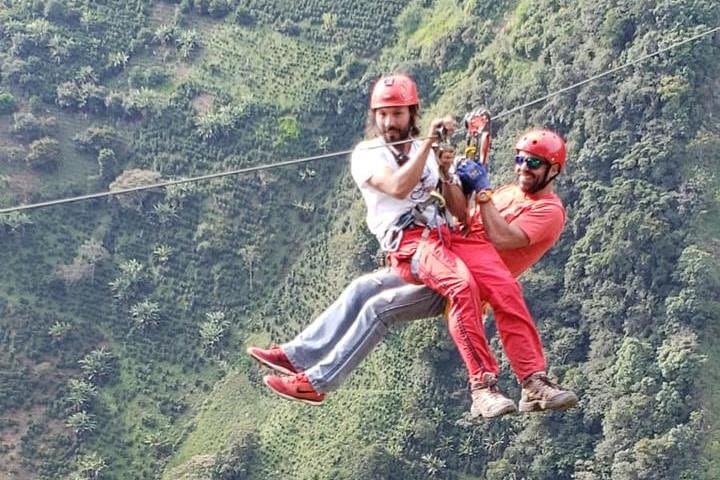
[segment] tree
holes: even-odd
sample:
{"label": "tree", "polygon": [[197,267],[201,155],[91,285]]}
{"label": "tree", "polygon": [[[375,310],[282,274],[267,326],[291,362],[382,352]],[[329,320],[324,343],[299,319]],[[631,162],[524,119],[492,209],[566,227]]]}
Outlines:
{"label": "tree", "polygon": [[256,432],[249,432],[242,436],[240,441],[235,442],[228,448],[217,454],[212,467],[212,480],[236,480],[248,478],[259,447],[259,440]]}
{"label": "tree", "polygon": [[697,335],[689,329],[685,328],[679,328],[677,332],[671,334],[664,340],[657,353],[657,361],[663,376],[666,380],[676,382],[683,387],[688,388],[700,370],[707,357],[699,352]]}
{"label": "tree", "polygon": [[186,59],[190,58],[194,52],[198,49],[199,45],[199,40],[197,31],[194,29],[192,29],[187,31],[183,31],[180,35],[177,41],[177,49],[179,54],[181,58]]}
{"label": "tree", "polygon": [[72,414],[66,421],[66,426],[72,430],[77,437],[83,437],[91,433],[96,429],[97,425],[92,415],[91,415],[84,411],[80,411]]}
{"label": "tree", "polygon": [[15,100],[12,94],[5,92],[0,91],[0,115],[6,115],[14,112],[17,108]]}
{"label": "tree", "polygon": [[61,162],[60,156],[61,154],[60,146],[58,141],[48,137],[44,137],[31,143],[26,157],[26,161],[29,166],[34,169],[48,172],[52,172],[57,170]]}
{"label": "tree", "polygon": [[102,149],[109,149],[114,152],[119,150],[120,144],[119,134],[114,127],[107,125],[91,126],[82,133],[75,135],[73,140],[79,150],[88,153],[99,154]]}
{"label": "tree", "polygon": [[91,382],[98,384],[107,379],[110,374],[114,371],[114,365],[115,357],[111,352],[103,347],[92,351],[86,355],[79,361],[80,367],[86,379]]}
{"label": "tree", "polygon": [[254,273],[255,263],[260,259],[260,253],[258,247],[255,245],[249,245],[244,246],[240,248],[239,252],[248,270],[249,274],[249,278],[250,288],[253,288]]}
{"label": "tree", "polygon": [[91,69],[89,74],[81,71],[80,78],[91,78],[87,80],[77,80],[63,83],[57,86],[56,93],[56,102],[59,107],[94,113],[102,113],[105,107],[105,97],[107,92],[105,87],[97,84],[96,80],[92,80],[94,73]]}
{"label": "tree", "polygon": [[164,202],[160,202],[153,206],[153,213],[154,215],[162,226],[166,227],[173,223],[179,216],[177,212],[177,208],[173,204]]}
{"label": "tree", "polygon": [[221,18],[228,14],[230,9],[230,6],[227,0],[209,0],[207,10],[209,15],[215,18]]}
{"label": "tree", "polygon": [[280,141],[286,142],[293,141],[298,139],[300,135],[300,128],[298,122],[296,118],[292,116],[286,116],[279,119],[279,124],[278,124],[280,136]]}
{"label": "tree", "polygon": [[446,470],[447,466],[445,461],[433,454],[424,454],[421,458],[425,467],[425,470],[429,477],[435,477],[439,476]]}
{"label": "tree", "polygon": [[77,457],[75,462],[76,468],[76,478],[80,480],[96,480],[100,479],[103,471],[107,468],[107,464],[103,457],[94,452],[83,454]]}
{"label": "tree", "polygon": [[67,387],[67,392],[64,400],[69,404],[72,411],[78,412],[88,405],[88,403],[97,395],[97,389],[95,385],[84,379],[69,379]]}
{"label": "tree", "polygon": [[123,51],[118,51],[120,52],[115,52],[109,55],[108,62],[109,67],[115,69],[120,69],[124,68],[129,60],[129,55]]}
{"label": "tree", "polygon": [[98,154],[97,160],[98,164],[99,175],[101,179],[108,181],[113,178],[115,178],[118,172],[118,166],[117,157],[114,151],[109,148],[101,148]]}
{"label": "tree", "polygon": [[[133,169],[125,171],[112,182],[109,187],[111,191],[124,190],[160,182],[162,178],[160,174],[151,170]],[[120,194],[115,197],[120,205],[125,208],[141,211],[145,200],[152,194],[146,190],[138,191]]]}
{"label": "tree", "polygon": [[144,265],[135,259],[131,259],[120,263],[118,267],[120,271],[119,275],[109,284],[115,298],[122,302],[129,300],[140,294],[147,278]]}
{"label": "tree", "polygon": [[172,253],[172,248],[165,244],[161,244],[156,246],[153,250],[153,256],[155,257],[158,264],[162,265],[166,264],[169,260]]}
{"label": "tree", "polygon": [[140,328],[142,330],[157,326],[160,320],[160,307],[158,303],[150,300],[144,300],[133,305],[130,310],[131,316],[136,327]]}
{"label": "tree", "polygon": [[26,226],[34,224],[33,223],[29,216],[25,213],[16,211],[6,214],[0,215],[0,229],[7,233],[14,234],[12,233],[22,232]]}
{"label": "tree", "polygon": [[154,37],[156,41],[161,45],[167,45],[171,44],[174,40],[175,36],[175,26],[168,24],[161,24],[155,31]]}
{"label": "tree", "polygon": [[[128,82],[129,86],[137,89],[145,87],[150,88],[159,86],[166,82],[169,76],[165,69],[161,67],[149,66],[134,66],[130,71],[128,75]],[[184,32],[183,35],[188,35],[190,32]]]}
{"label": "tree", "polygon": [[255,17],[250,9],[242,5],[238,5],[234,13],[234,22],[239,25],[247,27],[250,27],[254,25],[256,21]]}
{"label": "tree", "polygon": [[336,13],[330,12],[325,12],[322,16],[322,21],[323,29],[327,32],[331,32],[335,30],[337,26],[338,17]]}
{"label": "tree", "polygon": [[72,327],[68,322],[55,321],[52,326],[48,330],[48,334],[55,342],[59,342],[65,338],[67,334],[71,331]]}
{"label": "tree", "polygon": [[153,451],[156,457],[161,458],[167,456],[171,451],[171,446],[169,442],[160,434],[156,432],[152,432],[147,434],[143,440],[143,444],[149,448]]}
{"label": "tree", "polygon": [[65,13],[68,7],[63,0],[49,0],[45,5],[43,13],[45,18],[55,23],[62,23],[65,19]]}
{"label": "tree", "polygon": [[47,136],[50,132],[56,128],[57,122],[54,117],[40,118],[31,113],[17,113],[13,115],[13,123],[11,129],[13,135],[23,141],[30,142]]}
{"label": "tree", "polygon": [[229,323],[225,318],[224,312],[220,311],[206,313],[206,321],[201,324],[199,332],[203,348],[208,351],[213,351],[221,345],[227,334]]}

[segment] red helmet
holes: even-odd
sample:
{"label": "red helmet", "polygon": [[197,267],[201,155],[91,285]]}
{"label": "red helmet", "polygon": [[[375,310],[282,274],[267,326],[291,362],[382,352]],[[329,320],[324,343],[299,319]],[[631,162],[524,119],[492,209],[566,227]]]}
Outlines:
{"label": "red helmet", "polygon": [[564,140],[557,134],[549,130],[536,128],[525,133],[517,142],[515,146],[516,150],[522,150],[542,158],[553,164],[558,164],[561,170],[563,169],[566,161],[566,145]]}
{"label": "red helmet", "polygon": [[408,75],[399,74],[383,77],[376,82],[373,89],[370,102],[370,108],[374,110],[379,108],[417,105],[419,103],[416,84]]}

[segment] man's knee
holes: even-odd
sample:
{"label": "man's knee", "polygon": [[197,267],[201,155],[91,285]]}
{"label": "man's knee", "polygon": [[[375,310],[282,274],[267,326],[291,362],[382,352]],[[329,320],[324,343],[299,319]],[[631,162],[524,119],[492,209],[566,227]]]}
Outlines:
{"label": "man's knee", "polygon": [[368,315],[377,323],[379,327],[386,331],[395,320],[394,311],[395,309],[393,304],[396,300],[397,294],[392,290],[387,290],[379,293],[370,299],[366,304],[364,310],[366,310]]}

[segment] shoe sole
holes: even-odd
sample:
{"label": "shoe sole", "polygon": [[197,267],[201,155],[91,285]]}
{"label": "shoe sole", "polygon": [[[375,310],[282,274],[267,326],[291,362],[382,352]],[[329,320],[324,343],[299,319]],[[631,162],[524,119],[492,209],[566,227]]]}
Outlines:
{"label": "shoe sole", "polygon": [[264,377],[263,381],[266,386],[274,393],[279,396],[285,399],[304,403],[313,406],[321,406],[325,399],[317,401],[295,397],[281,392],[277,390],[270,385]]}
{"label": "shoe sole", "polygon": [[518,412],[517,406],[513,405],[507,405],[507,406],[495,412],[482,412],[470,417],[471,420],[476,420],[481,418],[486,419],[491,419],[499,417],[508,414],[513,414]]}
{"label": "shoe sole", "polygon": [[291,370],[290,370],[282,366],[275,364],[264,359],[256,355],[251,351],[251,347],[248,347],[245,352],[258,362],[263,365],[273,370],[281,373],[287,375],[293,375],[300,372]]}
{"label": "shoe sole", "polygon": [[539,400],[527,402],[521,400],[519,403],[519,411],[524,413],[536,411],[563,411],[573,407],[577,404],[578,400],[574,394],[568,392],[567,394],[561,394],[550,400]]}

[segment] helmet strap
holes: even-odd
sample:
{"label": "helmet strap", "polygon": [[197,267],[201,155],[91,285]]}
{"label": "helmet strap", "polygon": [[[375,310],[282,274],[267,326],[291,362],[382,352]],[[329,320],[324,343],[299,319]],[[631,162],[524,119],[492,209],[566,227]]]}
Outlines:
{"label": "helmet strap", "polygon": [[530,193],[534,194],[543,189],[558,176],[560,172],[556,173],[552,177],[548,178],[549,171],[549,167],[545,172],[545,173],[541,182],[531,189]]}

